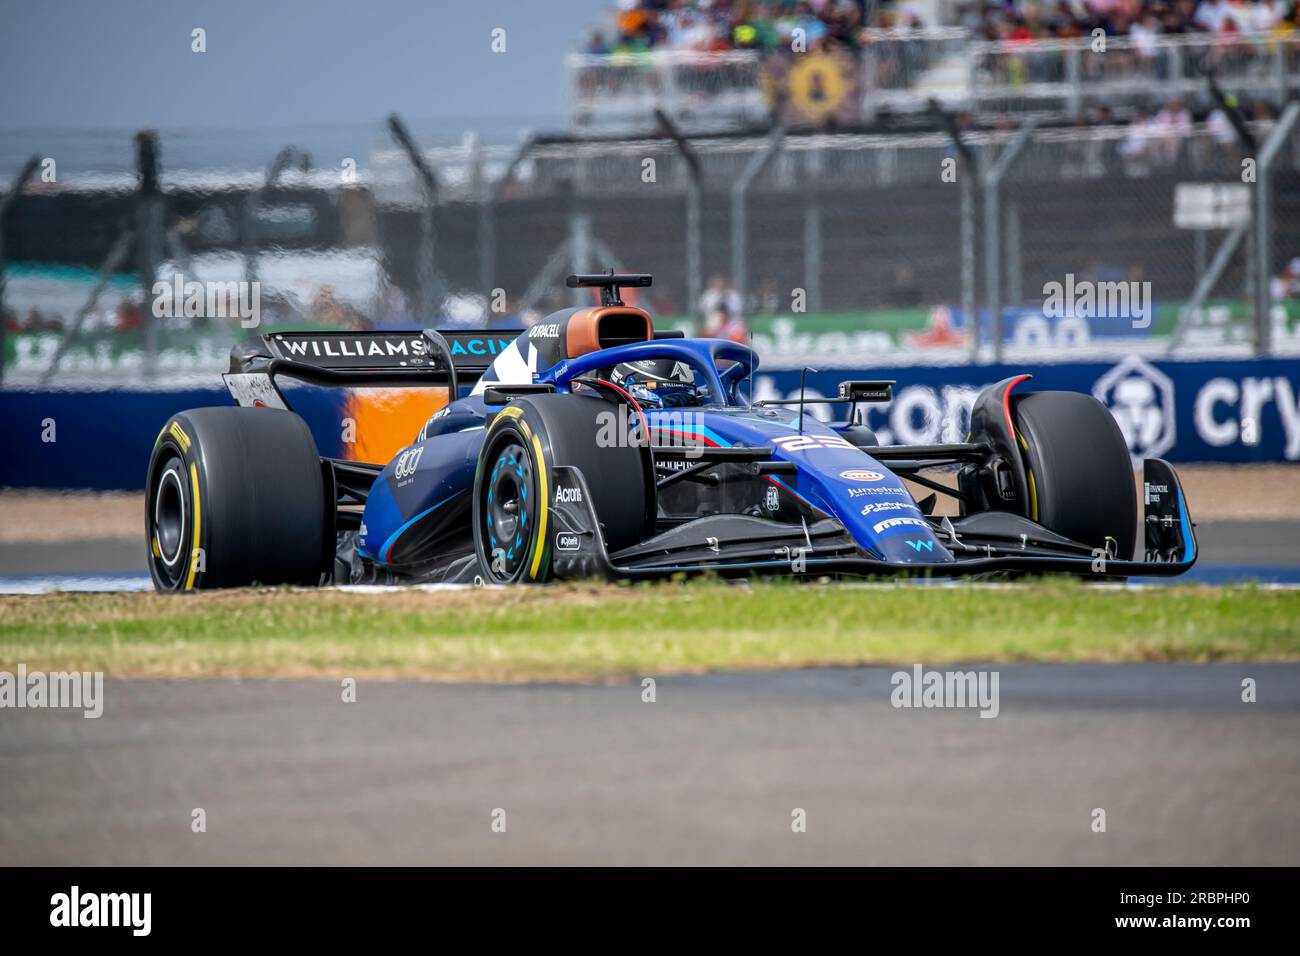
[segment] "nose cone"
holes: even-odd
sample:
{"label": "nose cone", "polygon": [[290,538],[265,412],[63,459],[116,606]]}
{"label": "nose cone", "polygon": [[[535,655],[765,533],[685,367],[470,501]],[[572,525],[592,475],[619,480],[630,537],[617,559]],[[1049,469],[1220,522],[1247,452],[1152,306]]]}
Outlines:
{"label": "nose cone", "polygon": [[947,563],[955,560],[950,552],[937,540],[929,529],[913,526],[902,532],[878,538],[876,546],[884,559],[892,563],[917,564],[934,564]]}
{"label": "nose cone", "polygon": [[845,527],[863,550],[891,563],[908,564],[939,564],[953,562],[953,556],[935,536],[930,525],[899,478],[873,458],[868,466],[823,472],[821,483],[822,498],[829,504],[834,515]]}

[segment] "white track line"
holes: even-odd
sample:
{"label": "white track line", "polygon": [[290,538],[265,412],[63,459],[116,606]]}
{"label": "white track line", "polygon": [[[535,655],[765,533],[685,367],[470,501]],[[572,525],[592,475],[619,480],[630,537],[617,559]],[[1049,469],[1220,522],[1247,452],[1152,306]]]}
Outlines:
{"label": "white track line", "polygon": [[0,577],[0,594],[21,595],[38,595],[58,592],[97,593],[140,592],[153,590],[152,580],[146,575],[51,575],[24,577]]}
{"label": "white track line", "polygon": [[[0,577],[0,595],[38,595],[63,592],[76,593],[119,593],[146,592],[154,589],[148,576],[58,575],[60,576]],[[876,590],[904,587],[961,588],[981,590],[1014,590],[1032,586],[1034,582],[1003,582],[969,581],[955,578],[938,580],[853,581],[813,584],[808,586]],[[347,594],[373,594],[422,592],[444,592],[473,590],[477,586],[470,584],[429,583],[410,585],[340,585],[321,588],[291,588],[298,592],[332,591]],[[1133,591],[1166,589],[1171,586],[1224,587],[1223,583],[1206,584],[1195,580],[1153,583],[1103,582],[1084,584],[1091,589],[1106,591]],[[1231,586],[1252,586],[1265,591],[1300,591],[1300,583],[1232,581]],[[479,586],[491,590],[501,590],[501,585]],[[739,581],[734,586],[746,587],[749,582]]]}

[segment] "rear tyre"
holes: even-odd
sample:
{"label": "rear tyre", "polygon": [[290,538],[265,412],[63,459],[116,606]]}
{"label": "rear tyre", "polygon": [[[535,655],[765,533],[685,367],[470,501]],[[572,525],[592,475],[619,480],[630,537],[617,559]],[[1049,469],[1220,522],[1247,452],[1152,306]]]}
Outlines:
{"label": "rear tyre", "polygon": [[573,466],[583,474],[607,549],[612,552],[646,538],[655,512],[654,484],[647,450],[635,445],[600,442],[605,414],[619,421],[617,405],[602,399],[583,395],[551,394],[516,399],[493,418],[480,452],[474,487],[473,523],[475,548],[484,580],[493,583],[540,582],[550,579],[554,528],[549,516],[554,489],[551,467]]}
{"label": "rear tyre", "polygon": [[1011,406],[1029,483],[1028,517],[1061,534],[1093,548],[1106,549],[1108,537],[1114,540],[1114,556],[1126,560],[1134,557],[1138,520],[1133,469],[1129,451],[1120,429],[1105,406],[1092,397],[1081,393],[1048,391],[1012,397]]}
{"label": "rear tyre", "polygon": [[306,422],[291,412],[276,409],[223,407],[187,410],[170,418],[155,443],[147,476],[146,527],[150,572],[157,590],[167,592],[232,587],[254,584],[318,584],[322,572],[326,517],[323,480],[318,452]]}

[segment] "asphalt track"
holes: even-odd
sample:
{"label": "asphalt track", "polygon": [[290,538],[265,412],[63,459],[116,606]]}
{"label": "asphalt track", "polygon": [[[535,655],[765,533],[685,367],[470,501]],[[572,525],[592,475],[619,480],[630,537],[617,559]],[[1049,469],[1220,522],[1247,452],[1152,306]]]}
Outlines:
{"label": "asphalt track", "polygon": [[[603,686],[519,686],[360,682],[355,703],[342,703],[339,684],[329,681],[108,681],[103,718],[94,721],[69,710],[0,711],[0,862],[11,864],[758,864],[763,863],[1296,865],[1300,854],[1300,664],[1171,665],[1001,665],[998,717],[984,720],[975,710],[895,709],[890,702],[892,668],[856,668],[658,679],[655,703],[643,702],[640,681]],[[1243,677],[1257,681],[1258,704],[1240,701]],[[192,810],[206,811],[206,833],[191,832]],[[1094,807],[1106,811],[1106,832],[1092,832]],[[795,807],[806,811],[806,832],[791,831]],[[505,833],[491,829],[497,809],[505,811]]]}
{"label": "asphalt track", "polygon": [[[0,864],[321,864],[524,863],[709,864],[735,863],[1300,865],[1300,664],[1151,665],[1001,665],[999,717],[982,720],[975,711],[895,709],[889,704],[891,667],[658,679],[656,703],[643,703],[640,684],[511,686],[362,682],[356,704],[342,704],[338,683],[259,681],[109,681],[101,720],[66,711],[0,710]],[[90,588],[144,585],[136,541],[0,546],[0,590],[22,581],[40,589],[79,574]],[[1199,526],[1203,580],[1249,578],[1300,581],[1300,523],[1219,522]],[[1240,702],[1241,679],[1257,680],[1259,703]],[[191,811],[206,810],[207,833],[191,832]],[[807,831],[790,831],[795,807],[807,812]],[[1092,832],[1092,810],[1107,813],[1106,833]],[[492,813],[505,810],[506,833],[492,832]]]}

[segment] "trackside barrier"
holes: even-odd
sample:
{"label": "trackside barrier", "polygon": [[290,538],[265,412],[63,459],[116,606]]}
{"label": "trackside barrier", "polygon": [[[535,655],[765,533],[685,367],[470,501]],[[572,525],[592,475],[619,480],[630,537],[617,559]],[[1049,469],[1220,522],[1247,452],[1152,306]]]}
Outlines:
{"label": "trackside barrier", "polygon": [[[971,403],[982,387],[1024,371],[1034,375],[1019,391],[1058,389],[1091,393],[1107,405],[1123,431],[1135,458],[1162,457],[1174,462],[1300,462],[1300,360],[1150,361],[1131,355],[1119,361],[1026,365],[872,367],[868,369],[839,369],[808,374],[808,394],[834,395],[839,381],[851,379],[892,379],[897,382],[892,402],[860,406],[883,443],[924,444],[965,440]],[[798,397],[800,370],[761,370],[755,377],[755,398]],[[809,409],[823,418],[830,412],[827,405]]]}
{"label": "trackside barrier", "polygon": [[[1022,371],[1035,375],[1022,389],[1064,389],[1094,394],[1108,406],[1125,434],[1135,458],[1162,457],[1175,462],[1300,462],[1300,359],[1185,361],[1150,361],[1132,355],[1119,361],[1024,365],[871,367],[809,372],[808,396],[833,396],[839,380],[892,379],[897,381],[892,402],[861,406],[883,443],[933,443],[965,440],[970,406],[981,387]],[[197,389],[169,391],[0,391],[0,487],[114,490],[141,490],[150,452],[159,429],[171,414],[187,408],[231,404],[224,389]],[[341,422],[349,412],[345,390],[307,389],[295,393],[294,406],[307,419],[322,455],[347,458]],[[755,377],[755,398],[790,398],[798,395],[800,370],[762,370]],[[810,414],[826,416],[828,406],[811,406]]]}
{"label": "trackside barrier", "polygon": [[[115,391],[64,390],[0,391],[0,487],[108,490],[143,490],[150,454],[160,429],[172,414],[189,408],[233,405],[225,388],[214,389]],[[308,421],[322,456],[343,457],[343,405],[347,394],[344,390],[304,389],[294,392],[294,407]]]}

